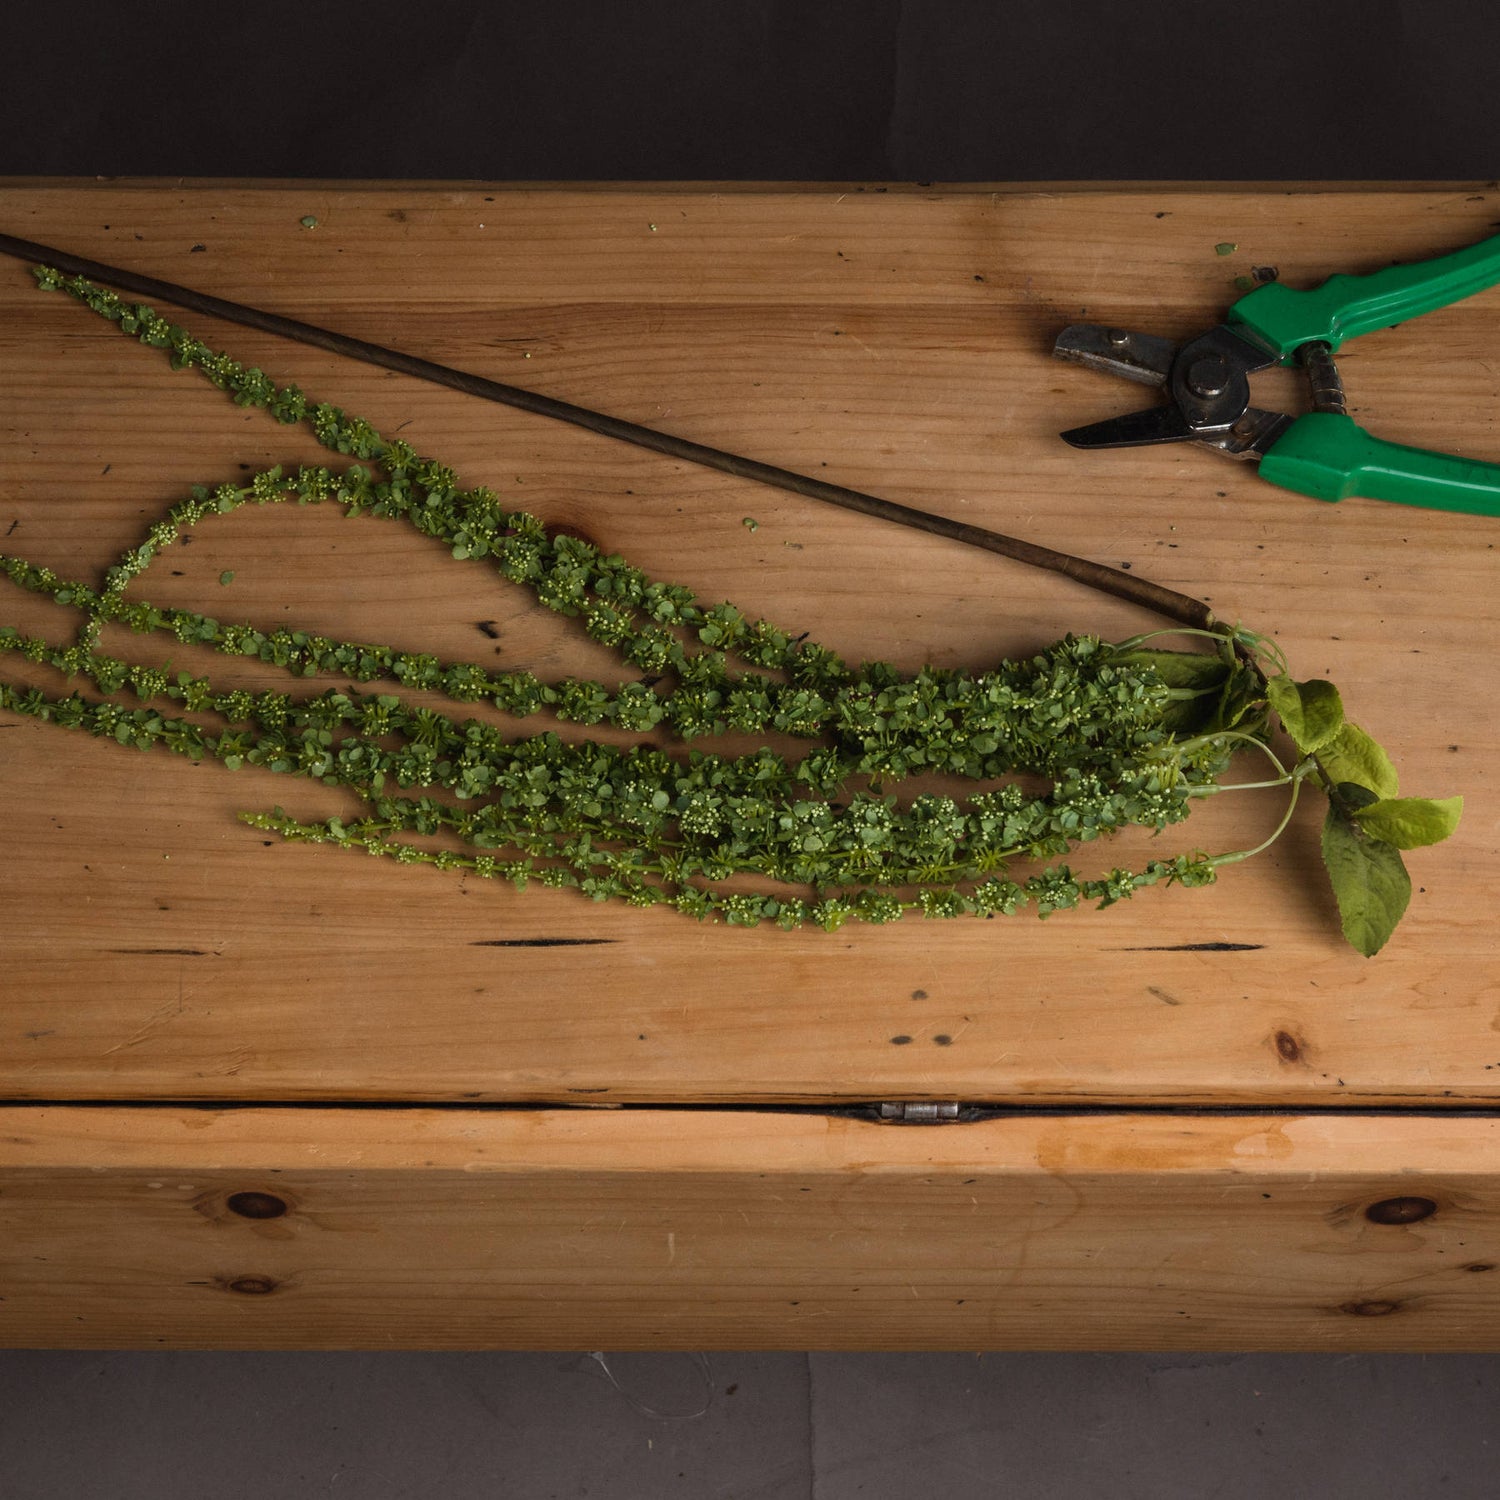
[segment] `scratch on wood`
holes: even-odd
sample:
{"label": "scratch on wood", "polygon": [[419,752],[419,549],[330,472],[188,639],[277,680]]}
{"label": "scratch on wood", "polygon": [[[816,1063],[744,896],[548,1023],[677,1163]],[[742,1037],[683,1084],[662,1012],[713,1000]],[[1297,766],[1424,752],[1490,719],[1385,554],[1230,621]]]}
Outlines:
{"label": "scratch on wood", "polygon": [[1263,949],[1266,945],[1258,943],[1247,943],[1215,941],[1172,944],[1131,946],[1107,951],[1148,952],[1229,952],[1252,951]]}
{"label": "scratch on wood", "polygon": [[129,1037],[106,1049],[102,1055],[107,1056],[133,1047],[145,1041],[174,1015],[182,1011],[182,1000],[180,996],[160,1007]]}
{"label": "scratch on wood", "polygon": [[1147,987],[1149,992],[1163,1003],[1175,1007],[1181,1005],[1181,1001],[1162,988],[1153,985]]}
{"label": "scratch on wood", "polygon": [[208,956],[208,951],[194,948],[170,947],[153,948],[147,947],[124,947],[104,950],[116,954],[147,955]]}
{"label": "scratch on wood", "polygon": [[508,948],[513,947],[535,947],[539,948],[554,947],[603,945],[617,942],[617,939],[595,938],[556,938],[540,937],[534,938],[475,940],[468,945]]}
{"label": "scratch on wood", "polygon": [[246,1047],[240,1047],[226,1057],[223,1066],[216,1070],[224,1076],[229,1077],[236,1077],[245,1065],[253,1060],[255,1055],[253,1049]]}

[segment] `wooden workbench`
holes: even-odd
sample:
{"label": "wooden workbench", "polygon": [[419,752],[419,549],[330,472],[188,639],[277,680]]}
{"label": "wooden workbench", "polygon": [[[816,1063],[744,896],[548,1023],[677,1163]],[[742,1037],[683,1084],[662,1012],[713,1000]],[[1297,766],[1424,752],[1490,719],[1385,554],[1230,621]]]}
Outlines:
{"label": "wooden workbench", "polygon": [[[233,813],[277,804],[321,818],[341,799],[287,778],[142,754],[0,714],[0,1346],[1468,1349],[1500,1347],[1500,1005],[1494,958],[1500,717],[1493,652],[1500,521],[1357,501],[1331,506],[1272,488],[1247,467],[1191,445],[1080,455],[1055,434],[1136,401],[1131,389],[1047,357],[1056,331],[1085,316],[1173,336],[1208,328],[1258,265],[1296,286],[1458,247],[1496,231],[1493,189],[545,188],[99,182],[2,186],[0,228],[1138,572],[1276,637],[1299,675],[1331,677],[1417,794],[1468,798],[1459,835],[1409,857],[1415,891],[1408,921],[1373,961],[1344,946],[1317,859],[1317,816],[1207,890],[1154,889],[1106,912],[820,931],[736,930],[301,846],[270,845]],[[665,577],[862,657],[976,668],[1075,631],[1119,637],[1151,625],[1143,611],[1046,574],[240,328],[184,317],[203,337],[453,463],[464,477]],[[226,399],[0,263],[0,525],[5,549],[90,580],[188,485],[321,455],[310,439]],[[467,571],[401,525],[277,506],[206,522],[149,575],[153,601],[556,675],[610,670],[612,658],[477,562]],[[1500,291],[1349,345],[1342,363],[1357,419],[1388,439],[1500,460]],[[1280,816],[1276,792],[1215,799],[1173,847],[1253,844]],[[979,1119],[909,1129],[874,1121],[871,1106],[918,1099],[982,1107]],[[5,584],[0,623],[60,617]],[[198,661],[173,642],[135,638],[135,659]],[[1292,382],[1269,378],[1267,405],[1299,398]]]}

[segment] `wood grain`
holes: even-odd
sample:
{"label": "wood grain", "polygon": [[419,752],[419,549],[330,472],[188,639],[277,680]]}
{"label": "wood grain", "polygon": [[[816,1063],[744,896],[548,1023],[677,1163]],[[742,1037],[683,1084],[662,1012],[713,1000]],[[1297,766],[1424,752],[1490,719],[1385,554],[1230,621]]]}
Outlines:
{"label": "wood grain", "polygon": [[[1497,523],[1359,501],[1330,507],[1265,486],[1250,469],[1188,447],[1081,456],[1056,441],[1057,430],[1124,408],[1131,390],[1047,358],[1057,328],[1083,315],[1177,336],[1208,326],[1235,294],[1232,277],[1269,263],[1292,285],[1450,249],[1493,231],[1498,196],[1486,190],[773,191],[107,184],[0,187],[0,229],[290,314],[815,474],[1138,570],[1278,637],[1301,675],[1327,675],[1398,760],[1406,791],[1469,797],[1459,838],[1411,857],[1418,893],[1398,939],[1371,963],[1343,947],[1317,865],[1315,820],[1208,892],[1154,891],[1104,914],[790,935],[700,928],[675,916],[599,908],[566,893],[510,892],[324,850],[269,847],[231,816],[243,806],[337,812],[320,788],[134,754],[0,718],[1,1097],[32,1099],[655,1101],[946,1097],[1043,1102],[1492,1103],[1500,1096],[1500,997],[1493,962],[1499,725],[1493,658]],[[455,463],[465,476],[713,598],[728,598],[853,656],[975,667],[1078,629],[1119,636],[1149,623],[1129,608],[1050,577],[232,328],[203,335]],[[319,453],[308,440],[233,406],[57,297],[37,294],[19,264],[0,273],[0,546],[90,578],[186,485]],[[564,675],[610,663],[476,565],[461,565],[391,524],[271,509],[208,524],[147,576],[149,598]],[[1383,437],[1500,458],[1499,292],[1351,344],[1342,363],[1357,416]],[[1252,842],[1277,819],[1274,797],[1195,814],[1190,839],[1211,849]],[[30,607],[7,589],[4,619]]]}
{"label": "wood grain", "polygon": [[1494,1350],[1500,1338],[1500,1121],[1456,1118],[1030,1117],[924,1129],[750,1112],[0,1109],[0,1346],[230,1348],[936,1348]]}

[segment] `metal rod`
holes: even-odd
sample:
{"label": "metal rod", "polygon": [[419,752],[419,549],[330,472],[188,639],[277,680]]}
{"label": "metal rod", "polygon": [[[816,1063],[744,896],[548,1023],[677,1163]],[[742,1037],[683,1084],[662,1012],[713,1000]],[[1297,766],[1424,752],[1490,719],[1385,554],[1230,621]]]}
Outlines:
{"label": "metal rod", "polygon": [[1215,620],[1209,607],[1202,601],[1118,569],[729,452],[286,317],[0,233],[0,252],[110,285],[122,291],[253,328],[541,416],[557,420],[658,453],[995,553],[1069,578],[1195,628],[1209,628]]}

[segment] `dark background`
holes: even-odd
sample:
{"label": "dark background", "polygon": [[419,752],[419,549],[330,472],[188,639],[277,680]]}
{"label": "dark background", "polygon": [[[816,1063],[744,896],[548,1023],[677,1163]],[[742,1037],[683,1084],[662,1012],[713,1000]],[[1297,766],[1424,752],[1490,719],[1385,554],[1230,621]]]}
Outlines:
{"label": "dark background", "polygon": [[[283,5],[31,5],[6,7],[0,114],[0,175],[551,180],[1045,181],[1114,179],[1487,181],[1500,175],[1500,9],[1470,0],[1240,4],[1082,0],[617,0],[451,0]],[[539,1356],[0,1353],[0,1493],[5,1500],[356,1495],[365,1500],[502,1495],[846,1500],[935,1493],[1161,1499],[1493,1497],[1500,1356],[731,1355]]]}
{"label": "dark background", "polygon": [[1415,178],[1486,181],[1500,171],[1500,111],[1495,104],[1500,21],[1482,0],[1270,0],[1223,7],[1206,0],[823,0],[341,0],[237,7],[214,4],[11,4],[6,13],[4,87],[0,91],[0,173],[361,178],[945,180]]}

